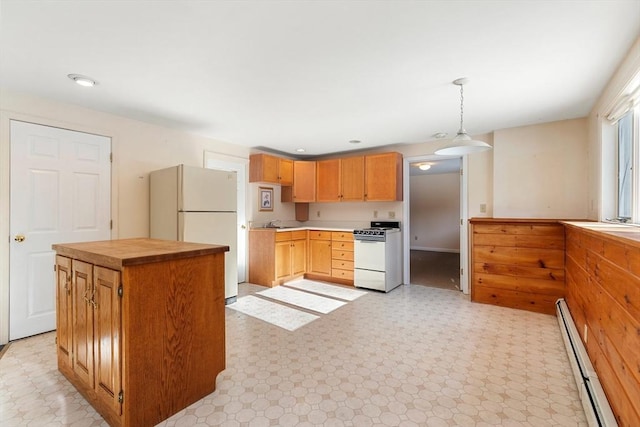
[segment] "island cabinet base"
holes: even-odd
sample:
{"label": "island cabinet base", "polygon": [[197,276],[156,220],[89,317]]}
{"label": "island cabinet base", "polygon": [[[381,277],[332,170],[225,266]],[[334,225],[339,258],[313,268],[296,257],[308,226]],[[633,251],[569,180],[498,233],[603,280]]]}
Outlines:
{"label": "island cabinet base", "polygon": [[52,245],[56,251],[57,291],[57,348],[59,370],[81,393],[111,426],[138,427],[153,426],[214,391],[218,374],[225,368],[224,253],[229,247],[145,239]]}

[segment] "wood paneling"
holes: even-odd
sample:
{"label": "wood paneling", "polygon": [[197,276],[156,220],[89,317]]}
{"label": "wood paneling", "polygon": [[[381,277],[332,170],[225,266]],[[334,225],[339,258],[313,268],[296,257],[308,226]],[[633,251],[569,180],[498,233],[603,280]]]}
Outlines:
{"label": "wood paneling", "polygon": [[549,220],[471,219],[471,297],[473,301],[550,314],[555,314],[555,301],[565,296],[565,241],[564,228],[558,221]]}
{"label": "wood paneling", "polygon": [[566,257],[566,280],[567,286],[566,299],[568,307],[611,406],[620,426],[640,426],[640,272],[637,267],[640,257],[640,230],[636,231],[632,228],[620,229],[615,234],[597,230],[607,226],[585,223],[565,223],[567,244]]}

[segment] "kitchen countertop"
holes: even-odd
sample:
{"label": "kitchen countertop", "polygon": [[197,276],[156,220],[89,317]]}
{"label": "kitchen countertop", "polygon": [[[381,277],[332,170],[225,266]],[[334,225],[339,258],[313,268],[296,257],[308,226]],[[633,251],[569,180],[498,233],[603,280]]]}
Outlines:
{"label": "kitchen countertop", "polygon": [[297,231],[312,230],[329,231],[333,231],[352,232],[356,229],[352,228],[330,227],[324,227],[302,226],[299,227],[294,227],[279,228],[263,227],[259,227],[251,228],[251,231],[271,231],[280,232]]}
{"label": "kitchen countertop", "polygon": [[52,244],[52,248],[60,255],[74,257],[82,260],[118,270],[125,266],[144,264],[154,262],[186,258],[224,252],[229,250],[228,246],[215,245],[141,238],[100,241]]}
{"label": "kitchen countertop", "polygon": [[562,221],[563,224],[585,230],[602,235],[605,235],[621,243],[640,248],[640,228],[634,225],[598,222],[568,221]]}

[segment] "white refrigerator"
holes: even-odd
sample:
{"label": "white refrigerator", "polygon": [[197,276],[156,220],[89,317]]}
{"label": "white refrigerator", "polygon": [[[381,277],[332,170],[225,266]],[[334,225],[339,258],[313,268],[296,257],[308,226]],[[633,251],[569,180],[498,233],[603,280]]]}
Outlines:
{"label": "white refrigerator", "polygon": [[237,173],[182,165],[150,172],[150,238],[212,244],[229,246],[229,251],[225,253],[225,297],[227,304],[236,301],[238,292],[237,257]]}

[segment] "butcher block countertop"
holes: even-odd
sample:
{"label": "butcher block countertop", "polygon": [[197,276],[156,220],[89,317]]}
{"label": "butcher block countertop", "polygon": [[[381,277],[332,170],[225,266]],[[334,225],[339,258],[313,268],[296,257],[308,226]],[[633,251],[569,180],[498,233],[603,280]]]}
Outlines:
{"label": "butcher block countertop", "polygon": [[75,243],[53,244],[52,248],[60,255],[76,258],[88,262],[121,271],[122,267],[206,255],[229,251],[229,246],[204,244],[144,238],[128,239],[112,240]]}

